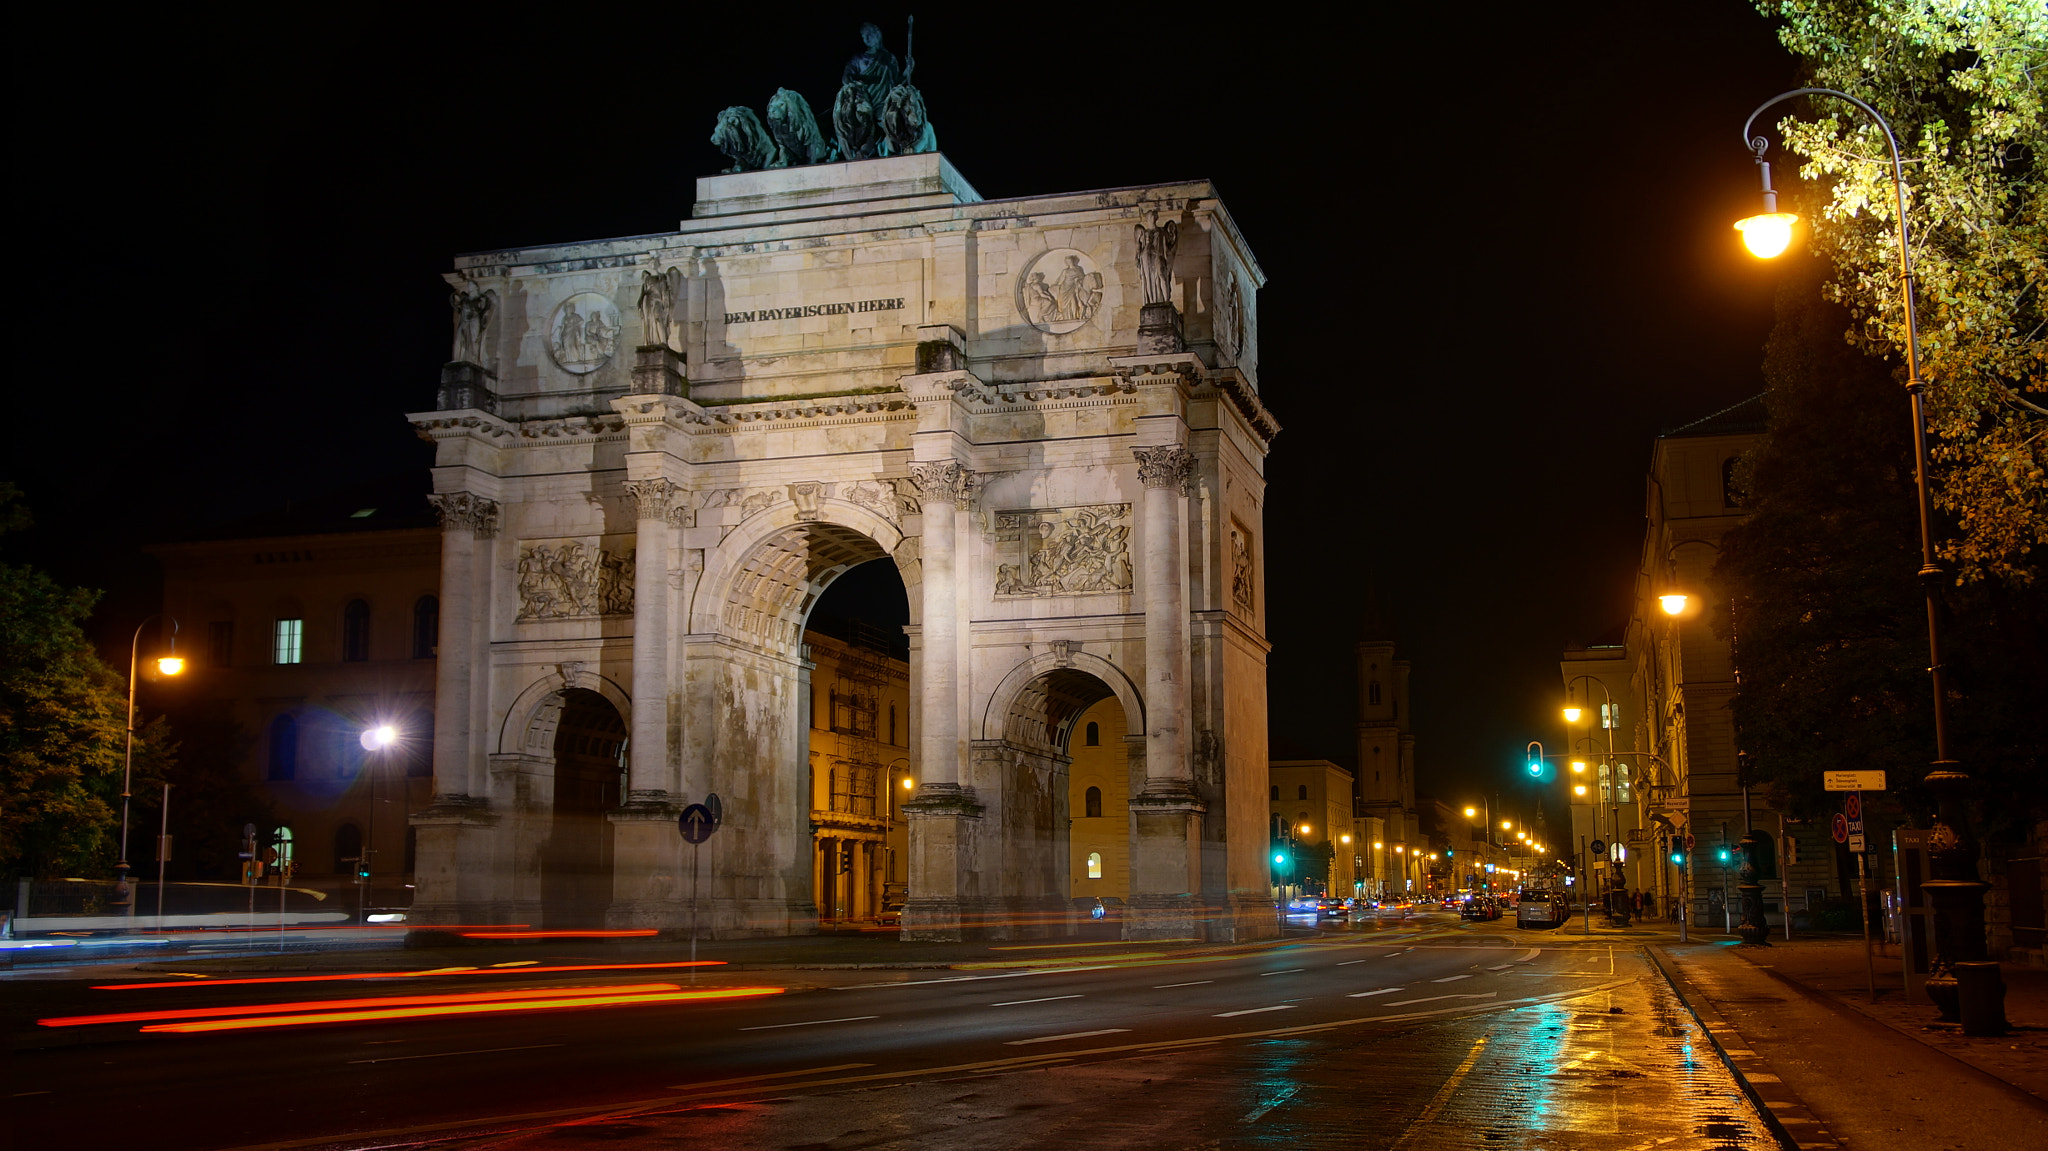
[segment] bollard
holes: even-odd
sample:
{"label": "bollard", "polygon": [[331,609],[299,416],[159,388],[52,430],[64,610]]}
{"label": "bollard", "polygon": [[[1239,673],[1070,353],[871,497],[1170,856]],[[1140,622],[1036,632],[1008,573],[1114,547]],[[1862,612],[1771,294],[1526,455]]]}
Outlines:
{"label": "bollard", "polygon": [[1975,1036],[1992,1036],[2005,1034],[2007,1022],[2003,1007],[2005,988],[1999,966],[1996,962],[1974,962],[1959,962],[1953,965],[1957,985],[1960,1015],[1963,1033]]}

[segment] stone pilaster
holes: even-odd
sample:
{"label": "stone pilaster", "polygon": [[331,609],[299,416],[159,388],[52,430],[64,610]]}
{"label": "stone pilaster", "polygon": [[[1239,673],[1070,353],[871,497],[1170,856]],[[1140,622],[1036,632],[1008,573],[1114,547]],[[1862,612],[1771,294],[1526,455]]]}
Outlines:
{"label": "stone pilaster", "polygon": [[471,685],[478,675],[486,673],[480,650],[488,638],[482,618],[488,614],[488,545],[479,544],[496,536],[501,509],[495,501],[466,492],[430,496],[444,528],[436,675],[434,791],[436,795],[465,796],[482,794],[485,789],[479,748],[473,747],[475,697]]}
{"label": "stone pilaster", "polygon": [[960,607],[958,591],[958,513],[971,507],[977,476],[954,460],[910,465],[922,498],[921,579],[922,672],[921,683],[918,793],[903,806],[910,823],[909,895],[902,920],[905,939],[958,940],[968,937],[971,905],[975,897],[976,839],[982,808],[962,779],[967,745],[960,724]]}
{"label": "stone pilaster", "polygon": [[606,920],[609,927],[626,928],[673,925],[687,911],[681,883],[683,847],[676,821],[681,803],[668,746],[667,720],[670,692],[668,564],[671,550],[670,514],[681,489],[666,477],[658,477],[625,482],[624,488],[637,507],[634,606],[633,663],[627,796],[621,807],[607,813],[613,829],[613,893]]}
{"label": "stone pilaster", "polygon": [[1149,449],[1134,449],[1144,490],[1143,543],[1146,656],[1146,783],[1130,802],[1134,824],[1131,911],[1124,930],[1127,938],[1201,937],[1204,931],[1201,892],[1202,818],[1207,809],[1195,787],[1189,746],[1187,673],[1188,617],[1182,587],[1187,562],[1181,530],[1183,504],[1193,473],[1195,459],[1185,447],[1171,444]]}

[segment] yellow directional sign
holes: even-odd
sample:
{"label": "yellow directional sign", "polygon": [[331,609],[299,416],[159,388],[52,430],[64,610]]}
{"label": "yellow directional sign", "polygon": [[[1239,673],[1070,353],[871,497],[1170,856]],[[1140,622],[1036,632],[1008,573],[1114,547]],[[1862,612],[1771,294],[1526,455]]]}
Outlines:
{"label": "yellow directional sign", "polygon": [[1855,771],[1828,771],[1824,773],[1824,788],[1828,791],[1886,791],[1885,772],[1881,770],[1859,770]]}

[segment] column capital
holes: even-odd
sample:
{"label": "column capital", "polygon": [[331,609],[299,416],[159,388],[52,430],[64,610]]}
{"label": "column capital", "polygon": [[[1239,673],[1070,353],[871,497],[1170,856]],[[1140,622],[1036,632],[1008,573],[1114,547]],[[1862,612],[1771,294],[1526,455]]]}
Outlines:
{"label": "column capital", "polygon": [[1185,447],[1176,444],[1152,448],[1133,448],[1133,453],[1139,464],[1140,480],[1146,488],[1177,488],[1182,495],[1188,496],[1196,458]]}
{"label": "column capital", "polygon": [[951,500],[959,510],[970,510],[974,498],[978,493],[982,477],[957,461],[947,460],[930,463],[914,463],[910,465],[911,477],[923,500]]}
{"label": "column capital", "polygon": [[680,487],[663,476],[651,479],[626,481],[623,486],[627,494],[636,502],[639,520],[664,520],[668,517],[673,500]]}
{"label": "column capital", "polygon": [[434,507],[444,529],[467,528],[478,538],[493,538],[497,533],[500,522],[501,505],[496,501],[467,492],[429,495],[428,502]]}

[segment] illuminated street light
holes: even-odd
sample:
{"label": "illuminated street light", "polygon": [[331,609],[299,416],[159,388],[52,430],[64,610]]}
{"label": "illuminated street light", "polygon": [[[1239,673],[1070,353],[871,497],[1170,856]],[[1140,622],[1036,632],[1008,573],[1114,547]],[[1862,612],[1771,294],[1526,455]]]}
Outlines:
{"label": "illuminated street light", "polygon": [[1571,765],[1573,773],[1583,774],[1587,769],[1587,763],[1582,760],[1574,760]]}
{"label": "illuminated street light", "polygon": [[[129,882],[128,848],[135,711],[135,686],[139,653],[139,640],[144,627],[163,616],[159,613],[147,617],[136,629],[131,644],[131,658],[129,672],[122,798],[122,823],[119,858],[116,865],[117,876],[115,898],[116,904],[125,905],[125,914],[133,915],[132,887]],[[161,674],[175,676],[184,671],[184,661],[175,655],[175,643],[179,625],[176,617],[171,617],[172,630],[169,653],[156,662]]]}
{"label": "illuminated street light", "polygon": [[1568,706],[1563,709],[1563,717],[1567,723],[1577,723],[1582,713],[1582,709],[1576,706]]}
{"label": "illuminated street light", "polygon": [[[1906,389],[1910,402],[1921,557],[1918,573],[1925,600],[1936,759],[1924,781],[1938,802],[1929,841],[1945,847],[1933,853],[1926,893],[1934,906],[1936,955],[1925,987],[1946,1020],[1961,1018],[1954,964],[1985,959],[1983,893],[1986,887],[1976,873],[1977,846],[1969,830],[1966,809],[1970,779],[1949,753],[1945,709],[1946,691],[1940,641],[1938,588],[1946,576],[1937,564],[1934,546],[1923,378],[1920,371],[1911,243],[1900,146],[1889,122],[1869,104],[1847,93],[1825,88],[1801,88],[1773,97],[1753,111],[1743,130],[1743,145],[1753,152],[1763,179],[1765,216],[1778,214],[1767,161],[1768,138],[1750,135],[1758,115],[1781,102],[1803,96],[1828,96],[1846,101],[1870,116],[1885,136],[1890,151],[1899,269],[1898,283],[1905,331]],[[1752,828],[1744,836],[1746,859],[1742,883],[1745,921],[1762,938],[1761,886],[1754,880],[1761,840]],[[1751,227],[1742,224],[1745,240],[1764,227]]]}
{"label": "illuminated street light", "polygon": [[1669,593],[1658,596],[1663,611],[1667,614],[1675,616],[1683,613],[1687,606],[1690,596],[1680,593]]}
{"label": "illuminated street light", "polygon": [[397,740],[398,734],[395,728],[388,724],[381,724],[365,730],[359,738],[361,745],[368,751],[380,751],[391,747]]}

